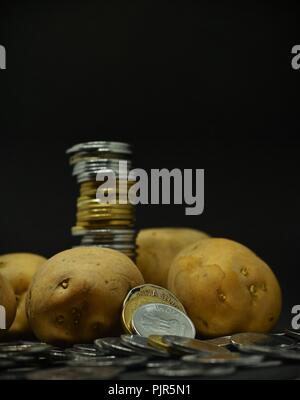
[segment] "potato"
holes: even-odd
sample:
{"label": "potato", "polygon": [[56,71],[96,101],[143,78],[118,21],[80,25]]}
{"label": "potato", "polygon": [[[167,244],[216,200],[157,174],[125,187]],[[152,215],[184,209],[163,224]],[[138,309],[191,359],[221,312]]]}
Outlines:
{"label": "potato", "polygon": [[34,336],[30,327],[29,324],[26,313],[26,308],[25,310],[27,292],[25,292],[19,296],[17,296],[17,306],[16,315],[12,325],[7,333],[7,339],[14,339],[19,338],[26,339],[33,338]]}
{"label": "potato", "polygon": [[203,336],[213,337],[246,331],[261,332],[269,332],[277,321],[281,310],[281,289],[275,276],[267,264],[246,247],[234,241],[218,238],[212,238],[200,241],[181,251],[174,260],[169,271],[168,287],[182,302],[188,314],[194,323],[198,333]]}
{"label": "potato", "polygon": [[0,337],[5,334],[7,329],[9,329],[15,317],[16,311],[16,300],[14,292],[8,280],[0,274],[0,308],[1,306],[0,313]]}
{"label": "potato", "polygon": [[67,344],[85,342],[90,342],[99,337],[119,334],[121,329],[121,313],[122,303],[129,290],[133,287],[144,283],[141,273],[132,261],[125,255],[115,250],[95,247],[79,247],[64,251],[50,258],[37,272],[30,286],[26,303],[26,310],[30,325],[34,333],[39,339],[48,343]]}
{"label": "potato", "polygon": [[137,237],[137,258],[136,262],[138,267],[144,276],[145,282],[154,284],[165,287],[167,286],[168,272],[172,261],[177,254],[185,247],[204,238],[210,237],[205,233],[194,229],[182,228],[152,228],[150,229],[145,229],[140,231]]}
{"label": "potato", "polygon": [[17,303],[17,310],[15,319],[10,329],[6,333],[4,338],[8,340],[20,337],[23,339],[33,336],[26,317],[25,308],[25,299],[27,290],[36,271],[47,259],[39,255],[28,253],[12,253],[0,256],[0,273],[7,278],[11,284],[16,295]]}
{"label": "potato", "polygon": [[43,264],[47,259],[39,255],[28,253],[11,253],[4,255],[0,256],[0,273],[9,280],[13,288],[16,295],[24,293],[28,288],[31,282],[32,278],[36,271],[39,266]]}

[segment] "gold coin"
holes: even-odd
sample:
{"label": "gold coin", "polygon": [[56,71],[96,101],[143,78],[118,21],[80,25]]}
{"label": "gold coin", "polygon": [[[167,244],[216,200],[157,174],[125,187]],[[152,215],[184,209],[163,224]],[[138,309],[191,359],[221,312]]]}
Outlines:
{"label": "gold coin", "polygon": [[124,204],[115,203],[117,204],[104,203],[101,203],[99,200],[95,199],[90,199],[92,200],[78,201],[77,202],[77,208],[98,208],[109,209],[130,210],[130,211],[134,210],[134,208],[130,203]]}
{"label": "gold coin", "polygon": [[166,289],[157,285],[151,284],[144,284],[133,288],[127,295],[123,303],[123,307],[131,298],[138,296],[150,296],[155,298],[159,298],[165,301],[170,305],[178,309],[186,314],[186,311],[181,303],[173,293]]}
{"label": "gold coin", "polygon": [[148,344],[156,348],[163,349],[169,351],[171,347],[165,342],[164,341],[162,336],[158,335],[150,335],[148,338]]}
{"label": "gold coin", "polygon": [[[170,305],[186,313],[184,307],[176,297],[176,296],[166,289],[156,285],[149,284],[145,284],[133,288],[129,292],[124,300],[123,304],[122,317],[124,327],[126,331],[132,333],[133,329],[131,325],[131,321],[133,313],[132,309],[136,310],[139,305],[134,307],[140,301],[137,300],[129,306],[129,311],[127,310],[128,304],[132,302],[137,298],[147,299],[148,303],[161,303]],[[141,300],[142,303],[140,305],[142,305],[144,300]]]}
{"label": "gold coin", "polygon": [[95,221],[86,221],[78,222],[77,220],[76,226],[72,228],[73,233],[74,232],[82,230],[91,229],[100,229],[110,227],[121,229],[133,228],[134,226],[134,220],[132,219],[128,220],[108,219],[101,220],[99,219]]}
{"label": "gold coin", "polygon": [[148,296],[137,296],[128,301],[123,308],[122,313],[122,320],[123,326],[126,332],[130,334],[131,334],[135,333],[133,328],[132,325],[132,318],[135,311],[142,305],[152,303],[169,304],[165,301],[160,299],[160,298]]}
{"label": "gold coin", "polygon": [[85,220],[103,218],[107,217],[110,218],[115,219],[119,217],[121,219],[132,219],[134,218],[134,214],[129,212],[125,212],[121,210],[113,212],[108,211],[98,209],[100,210],[95,211],[91,210],[87,210],[85,211],[83,210],[77,213],[77,220]]}

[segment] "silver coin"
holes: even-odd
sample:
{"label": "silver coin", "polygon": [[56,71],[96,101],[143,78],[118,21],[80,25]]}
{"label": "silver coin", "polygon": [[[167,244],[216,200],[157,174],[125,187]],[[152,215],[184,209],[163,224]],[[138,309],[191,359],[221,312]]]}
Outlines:
{"label": "silver coin", "polygon": [[187,367],[180,365],[178,367],[174,367],[166,368],[165,367],[159,368],[151,368],[147,369],[147,374],[153,376],[174,377],[190,377],[203,376],[204,372],[204,369],[200,367]]}
{"label": "silver coin", "polygon": [[231,341],[233,345],[238,346],[246,346],[250,345],[261,346],[265,346],[275,348],[286,348],[294,346],[295,342],[291,339],[284,336],[274,335],[270,334],[252,333],[239,333],[241,334],[236,334],[231,337]]}
{"label": "silver coin", "polygon": [[213,353],[230,354],[230,351],[224,347],[218,346],[217,345],[196,339],[171,335],[163,336],[164,341],[168,344],[173,348],[183,353],[191,354],[200,353]]}
{"label": "silver coin", "polygon": [[75,367],[90,367],[111,366],[117,366],[128,367],[128,368],[132,367],[143,366],[147,364],[148,358],[142,355],[134,355],[132,356],[122,357],[112,356],[100,357],[83,360],[77,359],[67,362],[67,365]]}
{"label": "silver coin", "polygon": [[221,337],[214,338],[212,339],[208,339],[204,340],[205,342],[213,344],[219,346],[227,346],[231,345],[231,336],[223,336]]}
{"label": "silver coin", "polygon": [[92,152],[96,151],[100,153],[105,152],[109,152],[123,154],[131,154],[132,152],[130,144],[121,142],[101,141],[91,141],[89,142],[80,143],[75,145],[74,145],[66,151],[67,154],[71,154],[79,152],[87,152],[92,151]]}
{"label": "silver coin", "polygon": [[181,365],[181,364],[180,360],[151,360],[153,361],[149,361],[146,365],[147,368],[168,368],[177,366]]}
{"label": "silver coin", "polygon": [[73,347],[74,350],[88,352],[96,353],[97,352],[97,348],[92,344],[74,344]]}
{"label": "silver coin", "polygon": [[151,303],[140,306],[133,315],[132,320],[132,324],[134,329],[139,335],[147,337],[151,335],[176,335],[194,338],[196,334],[195,328],[189,317],[184,313],[176,308],[166,304],[155,303]]}
{"label": "silver coin", "polygon": [[164,357],[168,357],[170,356],[168,352],[166,350],[162,349],[154,348],[155,347],[149,345],[146,337],[141,336],[137,335],[121,335],[121,342],[128,346],[132,348],[141,350],[146,354],[153,356]]}
{"label": "silver coin", "polygon": [[222,354],[218,353],[219,354],[203,355],[187,355],[182,357],[182,361],[187,363],[207,365],[220,365],[227,364],[225,365],[243,366],[256,365],[263,360],[263,355],[256,355],[242,356],[238,353],[226,353]]}
{"label": "silver coin", "polygon": [[31,354],[44,352],[53,348],[52,346],[44,343],[28,342],[15,342],[10,343],[0,343],[0,352],[13,353],[22,353],[26,352]]}
{"label": "silver coin", "polygon": [[281,360],[283,360],[300,361],[300,352],[296,350],[290,349],[277,349],[273,347],[267,346],[248,345],[244,345],[242,346],[238,346],[239,350],[242,352],[247,353],[258,354],[262,354],[269,358],[273,358]]}
{"label": "silver coin", "polygon": [[100,367],[96,368],[86,367],[62,367],[60,368],[50,368],[52,369],[39,370],[25,374],[25,379],[30,380],[100,380],[115,379],[125,370],[121,367]]}
{"label": "silver coin", "polygon": [[101,349],[105,349],[116,355],[131,355],[136,354],[135,350],[130,348],[123,345],[120,338],[114,337],[110,337],[106,338],[103,338],[95,340],[95,345]]}
{"label": "silver coin", "polygon": [[206,368],[203,373],[203,376],[206,377],[211,377],[213,378],[230,375],[234,374],[236,372],[236,368],[233,366],[227,366],[225,367],[220,367]]}
{"label": "silver coin", "polygon": [[296,340],[296,341],[300,341],[300,332],[298,331],[287,329],[285,329],[284,333],[285,335],[290,337]]}
{"label": "silver coin", "polygon": [[263,361],[256,364],[251,365],[247,365],[248,368],[269,368],[281,366],[284,363],[280,360],[265,360],[267,361]]}

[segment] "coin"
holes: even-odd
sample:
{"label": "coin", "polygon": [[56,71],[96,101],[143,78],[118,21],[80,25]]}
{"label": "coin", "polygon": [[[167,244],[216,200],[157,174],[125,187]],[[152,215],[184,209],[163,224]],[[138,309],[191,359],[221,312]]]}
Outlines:
{"label": "coin", "polygon": [[285,335],[298,341],[300,341],[300,332],[298,331],[287,329],[284,330]]}
{"label": "coin", "polygon": [[218,377],[231,375],[235,373],[236,372],[236,368],[233,366],[228,366],[224,367],[217,367],[209,368],[204,370],[203,375],[205,377],[210,377],[214,378]]}
{"label": "coin", "polygon": [[107,338],[103,338],[95,340],[95,345],[101,349],[105,349],[111,352],[112,354],[117,355],[132,355],[137,353],[137,351],[127,347],[123,345],[120,338],[114,337],[111,337]]}
{"label": "coin", "polygon": [[54,368],[34,371],[29,373],[25,374],[25,379],[36,380],[102,380],[115,379],[123,372],[124,368],[115,366],[113,367],[105,366],[107,367],[85,367],[78,368],[80,367],[68,367]]}
{"label": "coin", "polygon": [[169,353],[166,350],[162,349],[155,348],[149,345],[147,339],[147,338],[141,336],[135,335],[121,335],[121,340],[125,345],[130,347],[136,349],[142,350],[145,354],[147,354],[151,356],[164,357],[169,357]]}
{"label": "coin", "polygon": [[269,334],[253,333],[239,333],[241,334],[236,334],[231,337],[231,341],[233,345],[238,346],[246,346],[250,345],[263,346],[281,348],[286,348],[294,346],[295,342],[287,337],[283,336]]}
{"label": "coin", "polygon": [[90,367],[111,366],[117,366],[130,368],[134,368],[146,365],[147,361],[148,361],[148,357],[143,355],[134,355],[125,357],[110,356],[94,358],[91,358],[87,360],[82,360],[78,359],[67,362],[67,365],[81,367],[86,367],[86,366]]}
{"label": "coin", "polygon": [[132,152],[131,147],[129,144],[121,142],[97,141],[88,141],[90,142],[81,143],[74,145],[67,150],[67,154],[72,154],[80,152],[93,152],[98,155],[98,153],[105,153],[110,152],[108,153],[131,154]]}
{"label": "coin", "polygon": [[184,353],[192,354],[197,353],[215,353],[230,354],[230,351],[224,347],[218,346],[217,345],[196,339],[185,337],[166,335],[168,336],[164,336],[164,341],[168,344],[173,348]]}
{"label": "coin", "polygon": [[[136,181],[132,178],[128,179],[128,171],[133,166],[130,159],[132,152],[131,147],[128,143],[95,141],[93,142],[80,143],[69,148],[66,153],[70,155],[70,164],[73,168],[72,175],[76,177],[80,192],[77,202],[76,225],[72,227],[72,236],[82,236],[81,242],[73,245],[78,246],[95,246],[113,248],[124,253],[124,254],[133,259],[135,258],[135,235],[121,236],[116,232],[116,238],[112,228],[119,229],[126,229],[135,227],[135,207],[128,200],[128,191]],[[104,183],[96,180],[98,173],[106,175],[113,173],[115,178],[113,185],[108,185],[109,180]],[[95,235],[91,234],[92,232],[107,228],[111,229],[111,239],[102,233]],[[105,198],[110,195],[114,195],[116,202],[113,204]],[[89,231],[90,235],[86,238],[85,231]],[[100,195],[106,196],[101,201]],[[126,202],[124,205],[124,198]]]}
{"label": "coin", "polygon": [[[133,333],[133,329],[131,325],[133,314],[139,306],[144,304],[151,303],[155,302],[156,303],[168,304],[184,312],[186,311],[183,306],[177,298],[171,292],[166,289],[156,285],[150,284],[144,284],[135,287],[130,290],[123,302],[122,317],[122,321],[124,329],[128,333]],[[139,300],[140,297],[144,300]]]}
{"label": "coin", "polygon": [[227,346],[231,345],[231,336],[224,336],[222,337],[215,338],[213,339],[209,339],[205,340],[205,342],[217,345],[218,346]]}
{"label": "coin", "polygon": [[286,349],[278,347],[265,346],[257,345],[239,345],[238,347],[240,352],[247,353],[256,354],[260,354],[264,355],[269,358],[273,358],[281,360],[300,361],[300,352],[296,350],[290,349]]}
{"label": "coin", "polygon": [[147,369],[147,374],[153,376],[174,377],[180,377],[178,378],[197,376],[202,376],[204,372],[204,369],[200,367],[189,367],[178,365],[180,366],[175,366],[167,368],[166,367],[158,368],[151,368]]}
{"label": "coin", "polygon": [[52,348],[53,347],[49,345],[44,343],[28,342],[15,342],[10,343],[0,343],[0,352],[4,352],[19,353],[24,352],[29,353],[31,354],[44,352]]}
{"label": "coin", "polygon": [[86,352],[97,352],[97,348],[92,344],[86,344],[82,343],[84,344],[75,344],[73,345],[73,349]]}
{"label": "coin", "polygon": [[171,346],[167,343],[164,341],[164,337],[159,335],[151,335],[146,339],[148,340],[148,344],[153,347],[163,349],[169,351],[171,350]]}
{"label": "coin", "polygon": [[242,356],[238,353],[215,353],[208,355],[187,355],[182,357],[182,361],[189,363],[196,364],[214,365],[218,364],[219,365],[228,364],[236,366],[242,366],[257,365],[263,360],[263,356],[261,355]]}
{"label": "coin", "polygon": [[149,296],[159,298],[167,303],[172,306],[184,312],[185,310],[183,306],[174,294],[168,290],[164,288],[157,285],[151,284],[144,284],[135,287],[128,293],[123,303],[123,308],[129,300],[137,296]]}
{"label": "coin", "polygon": [[162,304],[168,304],[168,303],[155,297],[145,296],[136,296],[131,299],[127,302],[123,308],[122,313],[122,320],[124,328],[127,333],[134,333],[134,330],[132,326],[133,315],[135,312],[141,305],[153,303],[158,303],[158,299]]}
{"label": "coin", "polygon": [[188,316],[183,312],[176,308],[166,304],[153,303],[140,306],[134,313],[132,319],[132,325],[134,329],[139,335],[147,337],[151,335],[176,335],[194,338],[196,333],[194,325]]}
{"label": "coin", "polygon": [[181,361],[179,360],[150,360],[152,361],[148,361],[146,365],[147,368],[168,368],[181,365]]}

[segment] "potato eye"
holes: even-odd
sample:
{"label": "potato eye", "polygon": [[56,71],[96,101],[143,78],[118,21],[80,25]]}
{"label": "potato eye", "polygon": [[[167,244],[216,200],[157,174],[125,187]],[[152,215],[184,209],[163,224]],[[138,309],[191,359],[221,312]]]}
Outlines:
{"label": "potato eye", "polygon": [[67,280],[62,281],[60,284],[61,287],[65,289],[67,289],[69,285],[69,279],[65,279]]}

